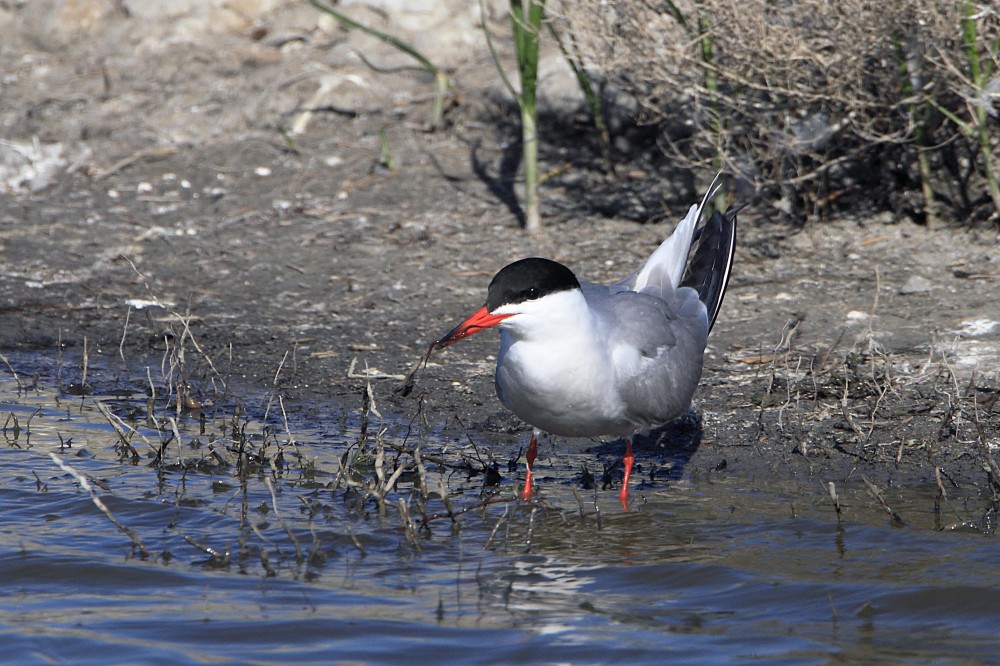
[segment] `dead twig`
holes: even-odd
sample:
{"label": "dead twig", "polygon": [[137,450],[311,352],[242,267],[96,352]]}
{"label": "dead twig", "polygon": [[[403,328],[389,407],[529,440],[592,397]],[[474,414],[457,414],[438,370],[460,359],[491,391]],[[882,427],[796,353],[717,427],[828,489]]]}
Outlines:
{"label": "dead twig", "polygon": [[284,519],[279,509],[274,485],[269,475],[265,474],[264,481],[269,491],[271,498],[271,504],[274,515],[285,533],[293,543],[296,555],[296,561],[303,562],[302,549],[299,541]]}
{"label": "dead twig", "polygon": [[974,420],[977,431],[976,443],[983,459],[982,463],[992,495],[992,503],[995,511],[1000,511],[1000,467],[994,458],[992,450],[987,441],[987,437],[979,415],[978,403],[974,398]]}
{"label": "dead twig", "polygon": [[869,491],[879,504],[889,516],[892,526],[901,527],[907,524],[898,513],[892,509],[885,498],[881,489],[863,474],[862,479]]}
{"label": "dead twig", "polygon": [[18,374],[6,356],[0,353],[0,358],[10,371],[14,379],[17,384],[19,393],[23,393],[25,389],[20,379]]}
{"label": "dead twig", "polygon": [[133,464],[137,464],[141,457],[131,442],[132,437],[138,434],[145,442],[155,454],[156,450],[149,441],[136,430],[132,428],[121,419],[112,413],[108,407],[100,400],[94,400],[93,403],[112,427],[122,445],[131,455]]}
{"label": "dead twig", "polygon": [[512,501],[510,497],[493,497],[483,501],[457,510],[453,508],[449,500],[445,501],[447,511],[432,514],[425,516],[421,519],[421,524],[426,525],[433,521],[448,518],[454,521],[460,516],[471,511],[481,509],[494,504],[503,503]]}
{"label": "dead twig", "polygon": [[199,550],[210,557],[212,566],[218,568],[223,568],[228,567],[230,560],[230,553],[228,550],[221,552],[214,549],[201,543],[189,536],[185,535],[184,538],[185,542]]}
{"label": "dead twig", "polygon": [[81,474],[55,454],[50,452],[49,456],[58,467],[76,479],[82,489],[88,493],[93,503],[108,519],[115,527],[128,536],[132,543],[133,551],[138,550],[142,559],[148,559],[149,554],[142,542],[133,530],[120,521],[101,500],[86,477]]}
{"label": "dead twig", "polygon": [[100,181],[117,172],[139,161],[149,159],[158,159],[176,154],[178,149],[172,146],[166,146],[141,150],[116,162],[106,169],[100,170],[93,177],[94,181]]}
{"label": "dead twig", "polygon": [[842,523],[842,510],[839,495],[837,491],[835,483],[831,481],[827,485],[829,494],[833,503],[835,510],[838,524]]}

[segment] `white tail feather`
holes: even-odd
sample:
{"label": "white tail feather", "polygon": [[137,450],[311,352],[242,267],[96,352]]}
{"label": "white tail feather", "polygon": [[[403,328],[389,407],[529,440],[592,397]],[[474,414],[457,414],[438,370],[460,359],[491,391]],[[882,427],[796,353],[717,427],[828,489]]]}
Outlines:
{"label": "white tail feather", "polygon": [[636,276],[633,290],[641,291],[648,285],[652,276],[666,273],[669,277],[671,286],[676,289],[682,280],[695,229],[704,211],[705,206],[709,199],[714,197],[720,186],[719,181],[721,172],[715,178],[699,204],[692,205],[687,214],[677,225],[671,235],[663,241],[647,260]]}

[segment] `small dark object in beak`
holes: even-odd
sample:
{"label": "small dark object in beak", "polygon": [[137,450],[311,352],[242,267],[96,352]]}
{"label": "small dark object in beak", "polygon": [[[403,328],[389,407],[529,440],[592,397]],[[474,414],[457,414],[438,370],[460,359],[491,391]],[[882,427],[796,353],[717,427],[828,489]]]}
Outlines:
{"label": "small dark object in beak", "polygon": [[510,316],[510,314],[496,315],[490,314],[487,309],[483,307],[435,342],[431,343],[422,359],[417,362],[405,377],[401,385],[394,391],[404,398],[409,395],[415,387],[416,375],[420,368],[427,363],[431,355],[435,350],[444,348],[486,328],[493,327]]}
{"label": "small dark object in beak", "polygon": [[415,386],[416,376],[421,367],[427,363],[432,353],[437,348],[438,342],[437,340],[430,345],[422,358],[412,367],[403,380],[400,386],[393,391],[402,397],[406,397],[411,393]]}

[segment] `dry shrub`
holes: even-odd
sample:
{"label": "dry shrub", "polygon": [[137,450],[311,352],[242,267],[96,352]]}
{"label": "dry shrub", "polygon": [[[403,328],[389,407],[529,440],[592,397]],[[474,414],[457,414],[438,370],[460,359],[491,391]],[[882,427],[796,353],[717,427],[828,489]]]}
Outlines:
{"label": "dry shrub", "polygon": [[581,41],[605,78],[635,96],[645,121],[661,123],[660,147],[679,164],[705,170],[722,167],[738,176],[747,193],[771,202],[796,219],[864,201],[932,223],[936,210],[961,219],[998,215],[1000,195],[996,185],[1000,76],[997,71],[1000,42],[1000,8],[986,2],[902,0],[898,2],[791,0],[722,0],[604,3],[563,0],[559,20]]}

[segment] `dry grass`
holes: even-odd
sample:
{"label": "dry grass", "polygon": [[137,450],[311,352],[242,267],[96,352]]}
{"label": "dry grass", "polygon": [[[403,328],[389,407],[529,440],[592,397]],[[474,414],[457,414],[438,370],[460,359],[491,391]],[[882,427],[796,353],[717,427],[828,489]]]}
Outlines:
{"label": "dry grass", "polygon": [[[940,209],[959,219],[999,215],[1000,197],[995,181],[1000,165],[996,151],[1000,84],[996,76],[1000,38],[1000,9],[991,3],[925,2],[872,3],[864,0],[788,2],[715,0],[602,4],[562,1],[566,28],[586,37],[590,56],[607,78],[635,96],[647,121],[662,123],[661,148],[680,165],[713,174],[720,166],[742,179],[744,187],[796,219],[872,199],[876,206],[930,221]],[[970,51],[962,41],[965,27],[974,43]],[[971,9],[969,23],[962,22],[966,8]]]}
{"label": "dry grass", "polygon": [[[837,475],[843,480],[858,476],[895,526],[907,523],[891,508],[885,490],[865,474],[877,475],[891,483],[894,471],[909,468],[937,485],[935,507],[938,517],[937,529],[971,528],[984,533],[995,533],[1000,505],[1000,468],[996,464],[994,451],[1000,444],[1000,430],[997,425],[1000,414],[1000,378],[994,375],[958,374],[947,352],[932,342],[924,358],[885,351],[876,341],[876,333],[870,327],[850,342],[840,338],[832,347],[820,350],[778,345],[774,353],[746,358],[743,363],[759,364],[759,374],[752,383],[758,390],[749,397],[757,410],[756,440],[787,443],[790,451],[804,459],[813,468]],[[972,459],[985,473],[982,484],[955,479],[954,472]],[[951,501],[951,496],[966,496],[973,488],[986,503],[984,513],[976,513],[966,500]],[[839,517],[840,513],[837,487],[830,485],[830,494]]]}

